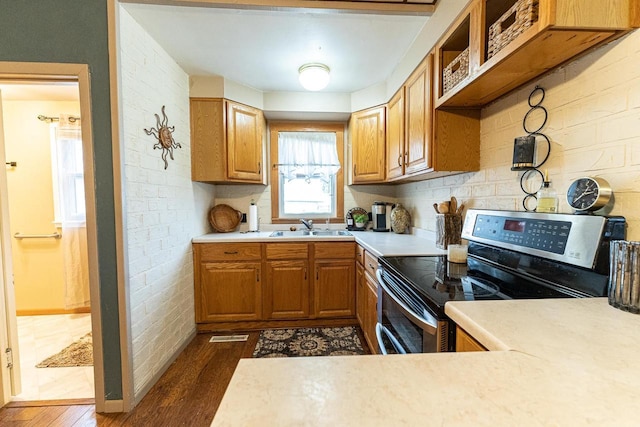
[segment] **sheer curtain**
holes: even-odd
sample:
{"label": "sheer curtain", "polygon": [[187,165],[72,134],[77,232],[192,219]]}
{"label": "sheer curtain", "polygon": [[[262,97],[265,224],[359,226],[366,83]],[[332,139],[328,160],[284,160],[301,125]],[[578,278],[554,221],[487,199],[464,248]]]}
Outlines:
{"label": "sheer curtain", "polygon": [[278,159],[279,173],[290,179],[298,177],[314,177],[335,175],[340,168],[336,145],[336,134],[331,132],[279,132],[278,141]]}
{"label": "sheer curtain", "polygon": [[55,155],[54,174],[54,180],[57,184],[56,221],[60,223],[62,228],[62,240],[64,267],[65,299],[65,308],[70,309],[90,306],[86,222],[84,187],[81,128],[79,119],[74,120],[68,115],[60,115],[55,131],[54,151]]}

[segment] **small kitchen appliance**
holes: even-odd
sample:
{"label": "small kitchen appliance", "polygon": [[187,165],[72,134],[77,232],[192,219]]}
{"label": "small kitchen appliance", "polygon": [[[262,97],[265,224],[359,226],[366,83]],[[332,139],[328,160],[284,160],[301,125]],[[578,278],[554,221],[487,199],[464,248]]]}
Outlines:
{"label": "small kitchen appliance", "polygon": [[611,240],[624,240],[626,223],[624,217],[534,213],[468,209],[461,236],[469,242],[467,264],[454,264],[445,256],[392,256],[379,258],[378,281],[378,320],[376,334],[381,352],[411,353],[455,351],[455,324],[444,314],[447,301],[463,300],[607,297],[609,273],[609,247]]}
{"label": "small kitchen appliance", "polygon": [[386,232],[390,231],[391,223],[391,212],[392,206],[388,203],[380,201],[376,201],[372,206],[372,210],[371,212],[373,227],[372,231],[382,232]]}

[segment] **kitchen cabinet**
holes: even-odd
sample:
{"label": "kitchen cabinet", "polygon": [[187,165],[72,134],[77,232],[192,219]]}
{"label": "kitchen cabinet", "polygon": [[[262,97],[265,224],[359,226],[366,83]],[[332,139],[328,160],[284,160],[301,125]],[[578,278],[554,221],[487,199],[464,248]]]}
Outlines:
{"label": "kitchen cabinet", "polygon": [[217,183],[239,183],[266,184],[266,174],[264,173],[266,137],[264,116],[261,110],[221,98],[190,98],[192,180]]}
{"label": "kitchen cabinet", "polygon": [[194,273],[196,322],[235,321],[249,321],[258,320],[262,318],[261,273],[261,251],[260,244],[244,244],[229,243],[214,245],[194,245]]}
{"label": "kitchen cabinet", "polygon": [[367,184],[384,182],[386,165],[385,158],[385,114],[386,110],[385,106],[380,106],[353,113],[350,122],[350,130],[352,151],[351,170],[352,177],[351,182],[354,184]]}
{"label": "kitchen cabinet", "polygon": [[[435,66],[436,108],[481,107],[589,49],[620,36],[640,25],[640,9],[631,1],[608,0],[597,2],[586,0],[539,0],[538,5],[537,20],[505,46],[497,51],[489,49],[490,27],[503,16],[507,17],[516,0],[473,0],[436,44]],[[443,72],[449,64],[461,70],[463,78],[449,90],[445,90]],[[511,27],[509,19],[505,19],[501,25],[506,33]],[[462,53],[466,60],[458,61]]]}
{"label": "kitchen cabinet", "polygon": [[368,346],[372,354],[379,354],[375,330],[377,322],[377,280],[375,274],[378,264],[376,258],[362,247],[358,245],[357,252],[362,255],[357,257],[356,270],[362,272],[356,275],[357,296],[356,294],[357,303],[358,321]]}
{"label": "kitchen cabinet", "polygon": [[455,173],[479,170],[480,122],[480,109],[460,110],[433,110],[433,53],[429,53],[409,77],[403,86],[387,104],[387,181],[401,181],[426,179]]}
{"label": "kitchen cabinet", "polygon": [[320,318],[353,316],[356,314],[355,305],[355,242],[342,243],[332,242],[330,243],[314,243],[314,316]]}
{"label": "kitchen cabinet", "polygon": [[345,325],[352,324],[356,313],[355,242],[342,242],[330,241],[320,242],[301,241],[297,242],[262,243],[194,243],[194,284],[196,316],[199,331],[256,329],[276,327],[295,327]]}
{"label": "kitchen cabinet", "polygon": [[405,126],[404,120],[405,116],[404,110],[405,94],[405,86],[402,86],[390,100],[387,105],[386,148],[387,171],[386,174],[388,182],[404,176],[405,154],[405,138],[404,134]]}
{"label": "kitchen cabinet", "polygon": [[456,352],[463,352],[484,351],[488,350],[483,346],[469,334],[465,330],[458,326],[456,326]]}
{"label": "kitchen cabinet", "polygon": [[310,314],[310,298],[308,248],[308,243],[285,243],[265,244],[266,260],[266,285],[264,289],[263,299],[264,315],[266,319],[299,319],[308,318]]}

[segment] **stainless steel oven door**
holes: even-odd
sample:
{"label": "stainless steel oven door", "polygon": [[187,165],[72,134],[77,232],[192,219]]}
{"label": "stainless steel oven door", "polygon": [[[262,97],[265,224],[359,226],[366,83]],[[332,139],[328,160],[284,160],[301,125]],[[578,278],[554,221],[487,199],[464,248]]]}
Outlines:
{"label": "stainless steel oven door", "polygon": [[376,334],[381,354],[396,353],[426,353],[446,351],[447,347],[446,341],[448,324],[446,321],[438,321],[428,310],[424,303],[408,289],[391,277],[383,278],[381,267],[376,273],[379,284],[378,324],[376,326]]}

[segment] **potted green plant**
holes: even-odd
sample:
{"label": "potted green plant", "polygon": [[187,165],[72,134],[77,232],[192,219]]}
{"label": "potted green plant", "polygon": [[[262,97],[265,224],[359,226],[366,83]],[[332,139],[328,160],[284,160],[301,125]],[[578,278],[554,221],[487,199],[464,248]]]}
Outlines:
{"label": "potted green plant", "polygon": [[356,227],[360,228],[364,228],[366,224],[368,221],[368,216],[369,215],[360,213],[354,215],[354,219]]}

